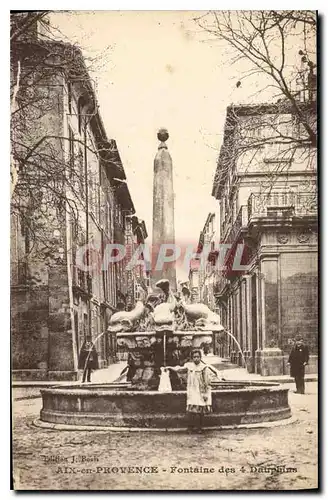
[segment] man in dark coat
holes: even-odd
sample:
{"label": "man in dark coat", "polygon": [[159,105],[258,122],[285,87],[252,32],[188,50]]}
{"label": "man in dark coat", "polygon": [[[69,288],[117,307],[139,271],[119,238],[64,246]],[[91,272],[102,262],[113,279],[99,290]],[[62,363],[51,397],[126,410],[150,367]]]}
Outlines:
{"label": "man in dark coat", "polygon": [[90,338],[89,338],[84,341],[81,349],[79,357],[78,366],[79,369],[83,370],[83,374],[82,383],[87,382],[91,382],[91,374],[92,370],[98,369],[98,354],[95,347]]}
{"label": "man in dark coat", "polygon": [[305,367],[308,363],[309,359],[309,351],[307,346],[305,345],[301,336],[297,336],[295,340],[295,344],[290,354],[288,362],[290,365],[290,370],[291,376],[295,378],[296,388],[296,393],[304,394],[305,380],[304,382],[305,371]]}

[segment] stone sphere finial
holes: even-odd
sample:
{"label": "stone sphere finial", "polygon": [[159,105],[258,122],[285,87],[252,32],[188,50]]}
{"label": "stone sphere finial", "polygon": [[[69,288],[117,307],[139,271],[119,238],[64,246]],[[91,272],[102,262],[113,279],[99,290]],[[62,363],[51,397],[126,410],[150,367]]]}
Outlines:
{"label": "stone sphere finial", "polygon": [[169,138],[169,134],[167,130],[168,129],[162,128],[158,130],[157,137],[159,141],[164,142]]}

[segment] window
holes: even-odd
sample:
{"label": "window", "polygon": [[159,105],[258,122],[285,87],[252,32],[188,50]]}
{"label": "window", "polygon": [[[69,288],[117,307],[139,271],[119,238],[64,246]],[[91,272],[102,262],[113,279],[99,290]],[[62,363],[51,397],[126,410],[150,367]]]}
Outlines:
{"label": "window", "polygon": [[78,101],[77,110],[78,108],[78,126],[79,134],[82,134],[83,118],[82,109],[83,111],[83,100],[81,96]]}
{"label": "window", "polygon": [[74,174],[75,160],[75,153],[74,134],[71,128],[69,126],[69,171],[68,175],[71,180]]}
{"label": "window", "polygon": [[251,147],[254,146],[261,140],[264,128],[264,125],[261,117],[256,116],[252,116],[244,122],[242,130],[240,132],[240,138]]}
{"label": "window", "polygon": [[299,116],[294,115],[292,119],[292,126],[293,134],[296,139],[301,139],[304,134],[303,126],[302,126],[299,118],[297,117]]}
{"label": "window", "polygon": [[111,287],[111,294],[110,296],[111,302],[114,306],[116,303],[116,285],[115,287],[116,281],[116,273],[115,264],[111,264],[110,266],[111,274],[110,289]]}
{"label": "window", "polygon": [[89,177],[89,197],[90,211],[93,212],[94,216],[99,217],[99,198],[98,185],[96,177],[96,174],[90,172]]}
{"label": "window", "polygon": [[107,302],[109,298],[108,281],[108,270],[104,270],[102,271],[103,275],[103,284],[104,298]]}
{"label": "window", "polygon": [[94,196],[93,181],[93,177],[91,172],[89,175],[88,190],[89,200],[89,204],[90,212],[94,212]]}
{"label": "window", "polygon": [[111,206],[109,202],[107,200],[107,208],[106,213],[107,211],[106,222],[106,232],[110,239],[112,238],[112,221]]}
{"label": "window", "polygon": [[78,167],[77,172],[78,182],[80,186],[80,191],[83,196],[84,192],[84,156],[82,150],[79,148],[77,156],[77,165]]}
{"label": "window", "polygon": [[235,221],[237,217],[237,199],[238,198],[234,197],[233,202],[233,221]]}
{"label": "window", "polygon": [[68,110],[69,114],[72,114],[72,86],[71,82],[69,82],[67,83],[68,101]]}
{"label": "window", "polygon": [[141,300],[140,299],[140,288],[138,283],[136,281],[134,284],[134,297],[135,301]]}
{"label": "window", "polygon": [[292,126],[293,122],[292,115],[288,114],[281,114],[276,117],[276,122],[277,134],[283,138],[287,137],[287,138],[291,136],[292,132]]}

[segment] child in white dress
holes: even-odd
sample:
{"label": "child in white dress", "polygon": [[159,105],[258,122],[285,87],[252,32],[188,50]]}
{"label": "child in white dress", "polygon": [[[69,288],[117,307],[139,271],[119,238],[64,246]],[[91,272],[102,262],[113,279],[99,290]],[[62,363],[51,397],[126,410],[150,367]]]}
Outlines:
{"label": "child in white dress", "polygon": [[216,371],[201,361],[201,350],[195,349],[192,353],[190,362],[185,363],[183,367],[166,367],[175,371],[185,370],[186,368],[188,372],[187,381],[187,395],[186,410],[189,416],[189,430],[195,430],[198,432],[202,432],[203,419],[204,414],[209,414],[212,410],[211,381]]}

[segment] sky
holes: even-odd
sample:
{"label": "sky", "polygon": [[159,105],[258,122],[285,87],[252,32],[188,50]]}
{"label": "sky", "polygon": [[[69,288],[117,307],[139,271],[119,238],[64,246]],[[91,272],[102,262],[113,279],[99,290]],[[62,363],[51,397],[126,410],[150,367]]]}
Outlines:
{"label": "sky", "polygon": [[187,242],[196,244],[209,212],[218,210],[218,203],[211,195],[216,162],[223,135],[226,107],[233,102],[247,101],[251,90],[235,87],[243,67],[231,65],[227,48],[208,38],[197,26],[193,19],[202,12],[176,11],[76,11],[72,13],[58,12],[52,15],[52,21],[69,40],[80,45],[87,57],[101,58],[91,76],[95,80],[98,103],[108,136],[116,140],[126,173],[128,184],[138,217],[145,220],[150,244],[152,229],[152,204],[153,162],[158,146],[157,131],[161,126],[168,129],[170,137],[167,143],[173,162],[173,179],[175,195],[175,228],[176,242]]}

